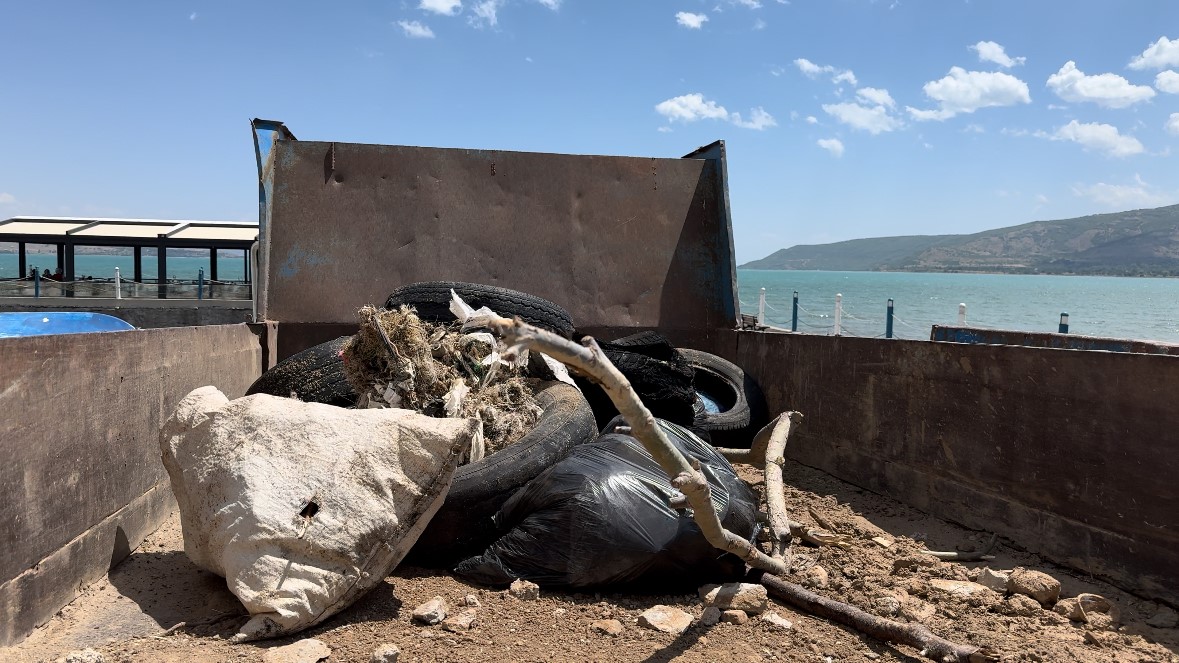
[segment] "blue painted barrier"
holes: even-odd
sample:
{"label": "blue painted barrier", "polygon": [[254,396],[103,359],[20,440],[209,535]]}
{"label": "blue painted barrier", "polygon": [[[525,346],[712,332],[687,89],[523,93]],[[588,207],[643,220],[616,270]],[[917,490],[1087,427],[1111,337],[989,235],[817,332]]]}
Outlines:
{"label": "blue painted barrier", "polygon": [[136,328],[123,320],[110,315],[88,312],[0,312],[0,338],[46,335],[118,331],[131,330]]}

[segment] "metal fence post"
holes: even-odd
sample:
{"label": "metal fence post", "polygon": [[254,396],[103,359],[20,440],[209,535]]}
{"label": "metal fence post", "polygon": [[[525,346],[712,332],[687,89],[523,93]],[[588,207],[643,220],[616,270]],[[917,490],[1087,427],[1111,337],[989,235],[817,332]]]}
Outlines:
{"label": "metal fence post", "polygon": [[114,285],[115,287],[115,299],[121,299],[121,279],[120,268],[116,266],[115,269]]}
{"label": "metal fence post", "polygon": [[841,293],[837,293],[835,299],[834,331],[834,336],[839,336],[841,332],[842,299]]}
{"label": "metal fence post", "polygon": [[893,328],[894,306],[894,300],[890,297],[887,301],[887,307],[886,326],[885,337],[889,339],[893,338]]}
{"label": "metal fence post", "polygon": [[33,266],[34,278],[34,298],[39,298],[40,292],[40,282],[41,278],[40,273],[35,265]]}
{"label": "metal fence post", "polygon": [[798,326],[798,321],[799,299],[798,290],[793,292],[792,317],[791,332],[797,332]]}
{"label": "metal fence post", "polygon": [[198,301],[203,299],[204,277],[204,272],[203,268],[198,270]]}
{"label": "metal fence post", "polygon": [[963,327],[966,323],[966,303],[959,303],[958,320],[958,325]]}
{"label": "metal fence post", "polygon": [[1058,332],[1062,334],[1066,334],[1069,333],[1069,314],[1066,312],[1062,312],[1060,315],[1059,327]]}

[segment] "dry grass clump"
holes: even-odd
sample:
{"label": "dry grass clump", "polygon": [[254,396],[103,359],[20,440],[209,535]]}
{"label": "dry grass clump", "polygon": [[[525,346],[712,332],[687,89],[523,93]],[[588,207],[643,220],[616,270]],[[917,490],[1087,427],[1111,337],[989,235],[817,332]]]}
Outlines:
{"label": "dry grass clump", "polygon": [[506,364],[491,356],[496,349],[496,340],[488,333],[462,333],[456,324],[449,326],[422,321],[411,308],[403,306],[396,310],[382,310],[367,305],[359,310],[360,330],[343,349],[344,370],[350,383],[359,395],[358,407],[394,407],[412,409],[431,416],[473,417],[482,420],[487,453],[493,453],[517,441],[535,425],[541,412],[522,364]]}

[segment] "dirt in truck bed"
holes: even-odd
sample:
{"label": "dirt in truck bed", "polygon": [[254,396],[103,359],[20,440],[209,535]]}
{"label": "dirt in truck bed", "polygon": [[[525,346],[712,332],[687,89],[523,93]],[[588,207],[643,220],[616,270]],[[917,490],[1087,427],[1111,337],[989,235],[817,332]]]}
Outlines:
{"label": "dirt in truck bed", "polygon": [[[596,593],[541,590],[538,600],[521,600],[510,593],[471,585],[440,571],[405,566],[354,605],[319,626],[291,638],[243,644],[229,644],[244,611],[217,576],[199,570],[184,556],[178,518],[174,515],[125,561],[17,647],[0,653],[3,661],[54,661],[72,651],[93,648],[108,661],[263,661],[269,649],[313,637],[332,650],[327,661],[370,661],[374,651],[390,643],[401,649],[400,661],[922,661],[918,651],[877,641],[854,631],[773,602],[770,610],[791,623],[788,628],[754,616],[745,623],[698,624],[704,607],[696,593],[654,596],[610,591]],[[791,518],[809,525],[820,519],[853,540],[850,548],[793,546],[793,581],[811,585],[816,592],[904,622],[919,621],[938,635],[958,642],[989,646],[1004,661],[1179,661],[1179,636],[1168,609],[999,542],[989,562],[943,562],[919,553],[922,548],[945,550],[986,546],[990,534],[964,529],[804,467],[788,464],[786,496]],[[994,592],[956,594],[947,581],[969,581],[984,566],[997,570],[1022,567],[1048,573],[1062,583],[1062,598],[1086,592],[1102,595],[1114,605],[1108,612],[1089,613],[1090,623],[1072,621],[1022,595],[1010,598]],[[455,614],[470,594],[477,599],[476,620],[469,630],[418,625],[410,617],[414,607],[441,595]],[[666,634],[638,625],[639,614],[659,604],[682,609],[696,618],[682,635]],[[738,465],[740,474],[761,490],[760,472]],[[618,636],[602,632],[603,620],[617,620],[623,626]]]}

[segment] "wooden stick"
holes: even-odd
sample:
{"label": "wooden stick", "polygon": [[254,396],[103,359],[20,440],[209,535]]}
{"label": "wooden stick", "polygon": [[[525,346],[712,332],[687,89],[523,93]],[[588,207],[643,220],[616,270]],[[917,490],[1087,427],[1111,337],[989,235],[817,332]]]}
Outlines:
{"label": "wooden stick", "polygon": [[774,427],[766,448],[764,459],[765,491],[771,530],[774,540],[772,557],[784,562],[786,549],[791,539],[791,529],[784,497],[783,466],[785,462],[784,455],[785,448],[792,427],[800,423],[803,415],[794,411],[783,413],[776,418]]}
{"label": "wooden stick", "polygon": [[860,632],[882,641],[903,644],[918,649],[925,658],[945,663],[988,663],[999,660],[990,650],[951,642],[935,635],[924,626],[916,623],[904,624],[875,616],[848,604],[828,599],[770,574],[763,574],[760,580],[772,596],[794,607],[855,629]]}
{"label": "wooden stick", "polygon": [[506,355],[511,356],[520,348],[534,348],[579,370],[602,387],[632,430],[632,434],[668,474],[674,487],[683,493],[693,510],[694,518],[706,539],[717,548],[735,554],[752,567],[782,575],[788,571],[784,563],[767,555],[751,543],[724,528],[712,504],[708,482],[700,471],[700,464],[695,459],[690,463],[668,440],[656,423],[654,417],[641,401],[627,380],[610,361],[591,337],[585,337],[580,346],[565,338],[520,321],[494,316],[479,321],[505,340],[509,347]]}
{"label": "wooden stick", "polygon": [[924,554],[933,556],[946,561],[958,561],[962,562],[981,561],[986,561],[995,559],[994,555],[989,554],[994,547],[997,541],[997,534],[993,533],[988,545],[981,551],[962,552],[958,551],[933,551],[924,549],[919,552]]}

